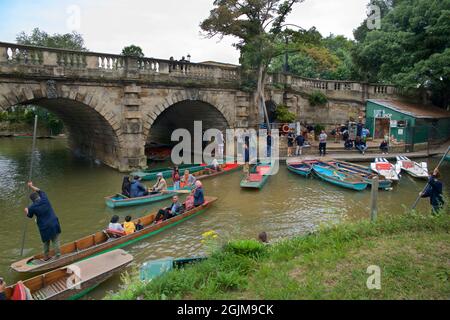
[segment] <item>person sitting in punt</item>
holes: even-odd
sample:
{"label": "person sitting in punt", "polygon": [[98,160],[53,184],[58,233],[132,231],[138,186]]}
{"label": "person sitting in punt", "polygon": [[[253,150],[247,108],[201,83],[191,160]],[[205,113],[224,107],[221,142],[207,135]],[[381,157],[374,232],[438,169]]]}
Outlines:
{"label": "person sitting in punt", "polygon": [[136,232],[141,231],[144,227],[142,224],[140,219],[136,222],[135,226],[135,230]]}
{"label": "person sitting in punt", "polygon": [[181,179],[178,166],[175,166],[172,173],[172,181],[173,179],[174,190],[179,190],[180,188],[180,181]]}
{"label": "person sitting in punt", "polygon": [[380,145],[379,148],[382,152],[383,154],[387,154],[389,150],[389,146],[387,141],[385,140],[383,140]]}
{"label": "person sitting in punt", "polygon": [[124,230],[126,235],[133,234],[136,230],[136,226],[132,220],[131,222],[132,218],[131,216],[126,216],[125,221],[123,225]]}
{"label": "person sitting in punt", "polygon": [[130,178],[127,176],[126,175],[123,179],[122,188],[122,195],[123,195],[129,198],[131,197],[130,190],[131,192],[131,185]]}
{"label": "person sitting in punt", "polygon": [[119,222],[119,216],[115,215],[111,218],[109,225],[108,226],[108,230],[120,232],[125,232],[125,230],[123,226]]}
{"label": "person sitting in punt", "polygon": [[183,177],[181,178],[181,182],[180,187],[183,188],[187,186],[194,186],[196,179],[192,174],[191,175],[189,170],[185,170]]}
{"label": "person sitting in punt", "polygon": [[186,199],[184,204],[186,212],[187,211],[191,210],[195,207],[194,204],[194,196],[192,192]]}
{"label": "person sitting in punt", "polygon": [[165,179],[164,178],[162,173],[158,173],[157,176],[157,181],[153,187],[152,186],[151,193],[154,194],[160,193],[162,192],[167,191],[167,183]]}
{"label": "person sitting in punt", "polygon": [[148,194],[147,188],[141,183],[141,179],[139,176],[135,176],[132,182],[131,183],[130,190],[130,194],[131,198],[135,198],[140,197],[147,196]]}
{"label": "person sitting in punt", "polygon": [[200,181],[196,181],[195,185],[195,189],[193,190],[194,202],[194,206],[197,207],[198,207],[204,204],[205,200],[204,199],[204,192],[202,183]]}
{"label": "person sitting in punt", "polygon": [[176,216],[176,215],[180,214],[182,208],[182,204],[179,201],[179,197],[177,196],[173,196],[172,198],[172,202],[171,206],[163,209],[160,209],[155,218],[155,222],[157,222],[162,219],[163,221]]}

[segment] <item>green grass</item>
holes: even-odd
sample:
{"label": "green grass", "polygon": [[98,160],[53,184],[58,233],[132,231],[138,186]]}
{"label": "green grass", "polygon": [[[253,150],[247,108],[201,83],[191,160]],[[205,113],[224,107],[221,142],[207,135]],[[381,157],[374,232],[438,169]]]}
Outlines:
{"label": "green grass", "polygon": [[[260,244],[253,240],[235,240],[224,243],[211,255],[209,259],[186,268],[172,271],[153,281],[145,284],[138,281],[136,275],[127,277],[124,287],[120,292],[109,294],[108,299],[286,299],[450,299],[450,233],[450,217],[447,213],[436,216],[413,213],[399,216],[385,217],[374,223],[366,221],[328,226],[311,235],[285,240],[266,246]],[[381,290],[369,290],[365,284],[369,276],[366,272],[371,264],[381,267]]]}

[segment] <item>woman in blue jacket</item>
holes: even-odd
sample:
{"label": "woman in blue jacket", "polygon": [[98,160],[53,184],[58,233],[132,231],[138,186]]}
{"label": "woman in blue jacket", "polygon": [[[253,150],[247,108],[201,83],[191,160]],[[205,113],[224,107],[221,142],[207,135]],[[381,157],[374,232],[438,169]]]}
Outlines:
{"label": "woman in blue jacket", "polygon": [[60,258],[60,251],[59,236],[61,232],[59,221],[45,192],[34,186],[32,182],[29,182],[28,185],[34,192],[29,196],[33,203],[28,208],[24,208],[28,218],[32,218],[36,215],[36,220],[44,247],[44,260],[46,261],[50,259],[49,253],[50,247],[50,242],[52,242],[54,249],[56,258]]}
{"label": "woman in blue jacket", "polygon": [[194,191],[194,206],[197,207],[203,205],[204,201],[205,203],[204,196],[204,192],[202,184],[200,181],[196,181],[195,185],[196,187]]}

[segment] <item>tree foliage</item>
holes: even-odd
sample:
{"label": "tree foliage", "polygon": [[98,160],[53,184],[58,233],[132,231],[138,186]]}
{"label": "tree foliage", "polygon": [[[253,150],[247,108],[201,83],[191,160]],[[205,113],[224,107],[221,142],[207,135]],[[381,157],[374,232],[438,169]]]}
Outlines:
{"label": "tree foliage", "polygon": [[370,82],[380,82],[397,84],[405,88],[414,88],[431,89],[436,104],[445,107],[449,106],[450,78],[450,61],[449,57],[450,41],[450,0],[372,0],[371,4],[380,4],[382,15],[380,30],[368,30],[364,22],[355,32],[355,37],[358,42],[353,53],[354,60],[358,71],[362,78]]}
{"label": "tree foliage", "polygon": [[52,48],[59,48],[73,50],[83,51],[87,51],[84,44],[84,40],[81,34],[75,32],[63,34],[57,34],[50,35],[46,32],[42,31],[38,28],[34,28],[30,34],[27,34],[24,32],[19,33],[16,37],[16,43],[23,45],[27,45],[40,46]]}
{"label": "tree foliage", "polygon": [[125,56],[129,56],[141,58],[145,56],[141,47],[135,45],[131,45],[123,48],[121,54]]}
{"label": "tree foliage", "polygon": [[251,70],[250,75],[256,78],[255,103],[260,109],[268,122],[268,117],[265,104],[264,89],[264,85],[268,68],[274,56],[278,55],[281,51],[279,37],[282,32],[283,24],[295,4],[305,1],[303,0],[215,0],[213,3],[214,7],[210,12],[209,17],[204,20],[200,25],[206,36],[210,38],[217,36],[221,38],[225,36],[232,36],[238,39],[234,45],[240,52],[240,61],[244,70]]}

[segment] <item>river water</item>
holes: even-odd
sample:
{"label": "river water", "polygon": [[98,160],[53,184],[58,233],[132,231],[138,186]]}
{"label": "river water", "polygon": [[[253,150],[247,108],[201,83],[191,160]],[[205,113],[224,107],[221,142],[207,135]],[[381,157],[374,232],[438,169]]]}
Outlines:
{"label": "river water", "polygon": [[[130,269],[148,260],[166,257],[185,257],[203,254],[202,233],[213,230],[223,237],[256,238],[260,231],[267,231],[270,240],[304,234],[325,223],[337,223],[344,220],[368,219],[369,213],[370,191],[354,192],[332,186],[316,179],[307,179],[291,174],[282,163],[279,173],[271,178],[263,190],[254,192],[240,189],[239,184],[242,173],[238,172],[204,181],[206,194],[219,197],[215,205],[200,215],[150,238],[125,248],[136,257]],[[119,192],[123,174],[104,166],[99,166],[87,161],[74,158],[67,147],[66,140],[38,140],[33,181],[35,185],[47,192],[62,225],[61,244],[71,241],[105,228],[113,214],[138,217],[167,205],[170,201],[129,209],[111,210],[104,205],[104,197]],[[24,207],[29,204],[26,184],[30,160],[31,139],[7,139],[0,139],[0,275],[10,284],[27,277],[15,273],[8,268],[11,263],[20,259],[21,240],[24,223]],[[390,215],[404,212],[403,206],[410,207],[425,183],[404,175],[400,183],[391,191],[382,191],[379,195],[379,215]],[[40,251],[42,246],[34,220],[29,220],[25,246],[25,255],[30,256]],[[101,299],[109,290],[118,290],[121,276],[116,275],[90,293],[85,299]],[[444,185],[450,186],[450,165],[446,162],[442,168]],[[422,200],[418,209],[429,210],[428,200]],[[427,159],[430,168],[436,165],[439,159]]]}

